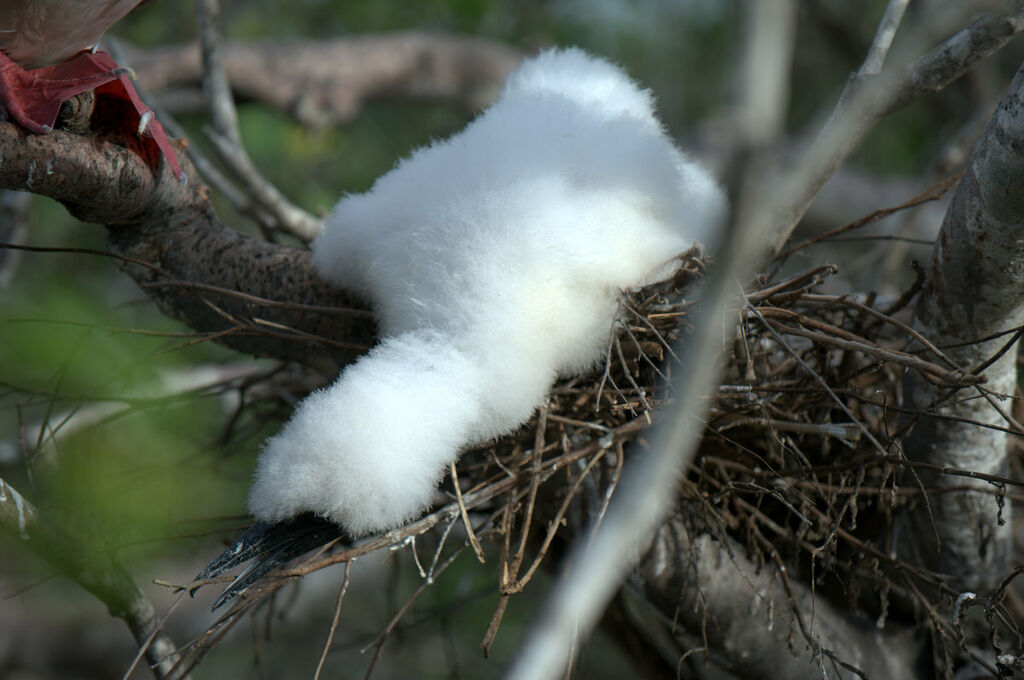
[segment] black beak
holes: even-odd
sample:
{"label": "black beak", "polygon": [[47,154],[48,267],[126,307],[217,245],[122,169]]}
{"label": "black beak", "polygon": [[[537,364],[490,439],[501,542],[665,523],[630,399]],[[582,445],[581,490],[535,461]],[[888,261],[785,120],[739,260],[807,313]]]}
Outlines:
{"label": "black beak", "polygon": [[[213,610],[217,609],[233,599],[270,572],[295,558],[345,536],[344,532],[336,525],[309,512],[287,522],[272,524],[257,522],[196,576],[195,581],[207,581],[238,565],[251,560],[251,564],[237,576],[214,603]],[[202,584],[190,589],[193,594]]]}

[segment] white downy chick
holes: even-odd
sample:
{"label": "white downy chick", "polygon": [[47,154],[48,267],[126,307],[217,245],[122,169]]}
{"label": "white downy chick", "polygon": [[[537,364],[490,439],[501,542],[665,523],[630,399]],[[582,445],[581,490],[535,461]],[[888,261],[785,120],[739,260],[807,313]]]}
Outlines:
{"label": "white downy chick", "polygon": [[344,370],[334,384],[307,397],[280,433],[269,440],[260,459],[249,504],[257,519],[275,523],[311,510],[357,535],[398,526],[427,509],[445,472],[462,448],[501,436],[524,423],[542,402],[556,377],[593,368],[607,346],[622,291],[671,275],[673,258],[697,242],[710,246],[726,205],[716,181],[675,147],[655,117],[653,99],[617,66],[577,49],[544,51],[511,74],[498,101],[455,136],[415,151],[363,194],[343,197],[312,247],[314,264],[328,281],[368,296],[378,314],[383,340],[375,349]]}

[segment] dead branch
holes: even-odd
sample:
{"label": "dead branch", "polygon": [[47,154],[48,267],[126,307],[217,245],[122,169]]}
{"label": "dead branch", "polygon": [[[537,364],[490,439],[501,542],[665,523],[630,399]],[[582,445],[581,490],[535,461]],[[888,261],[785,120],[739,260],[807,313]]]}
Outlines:
{"label": "dead branch", "polygon": [[[738,109],[745,112],[737,132],[741,142],[738,155],[743,159],[731,181],[732,213],[722,231],[716,266],[703,290],[703,307],[693,334],[678,343],[674,353],[682,358],[682,368],[672,379],[676,401],[666,409],[652,437],[652,448],[630,461],[604,519],[591,535],[577,536],[562,577],[535,623],[508,673],[509,678],[527,680],[561,677],[571,664],[577,638],[590,633],[628,574],[667,518],[676,500],[676,479],[689,466],[698,448],[709,403],[702,398],[720,380],[716,359],[722,354],[722,334],[730,335],[739,321],[731,311],[736,281],[750,280],[758,268],[772,227],[765,216],[771,214],[769,197],[775,190],[772,146],[778,141],[787,104],[786,98],[763,93],[756,85],[742,90]],[[792,50],[785,43],[794,32],[795,4],[789,0],[758,4],[749,18],[752,34],[744,59],[749,77],[757,76],[783,92],[788,92]]]}
{"label": "dead branch", "polygon": [[861,76],[874,75],[881,71],[908,4],[910,0],[890,0],[882,19],[878,27],[871,47],[858,73]]}

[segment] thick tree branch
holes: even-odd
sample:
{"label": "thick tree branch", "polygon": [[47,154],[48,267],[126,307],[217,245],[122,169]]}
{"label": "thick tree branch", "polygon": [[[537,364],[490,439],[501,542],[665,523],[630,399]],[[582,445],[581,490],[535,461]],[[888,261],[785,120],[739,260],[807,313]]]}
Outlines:
{"label": "thick tree branch", "polygon": [[[1007,344],[1008,336],[980,343],[975,340],[1024,324],[1024,244],[1021,240],[1024,212],[1024,67],[1017,74],[969,159],[967,169],[945,218],[933,255],[930,272],[916,310],[918,329],[939,346],[952,346],[945,352],[963,367],[983,366]],[[929,514],[923,509],[916,517],[917,528],[909,533],[922,561],[953,577],[958,588],[983,590],[993,588],[1007,571],[1011,538],[1010,517],[988,495],[959,492],[933,497]],[[1008,434],[999,430],[968,426],[945,419],[927,418],[918,423],[906,444],[906,455],[917,461],[996,474],[1006,471]],[[953,398],[918,380],[908,380],[905,390],[914,405],[924,408],[945,401],[938,413],[1004,426],[1006,418],[996,409],[996,399],[958,393]],[[985,369],[986,388],[997,396],[1016,394],[1016,345]],[[948,486],[954,483],[948,476],[921,473],[925,486]],[[1010,410],[1010,403],[999,397],[1004,414]]]}
{"label": "thick tree branch", "polygon": [[189,181],[179,183],[164,166],[156,175],[137,154],[113,142],[56,131],[44,136],[30,135],[12,125],[0,123],[0,188],[22,188],[60,200],[80,219],[107,225],[111,252],[122,260],[121,266],[159,306],[163,312],[237,350],[259,356],[297,361],[332,374],[373,342],[375,328],[370,310],[344,293],[330,288],[318,278],[306,250],[270,244],[240,235],[218,221],[210,205],[208,193],[189,163],[183,165]]}
{"label": "thick tree branch", "polygon": [[[353,120],[366,102],[383,99],[440,100],[457,102],[474,111],[493,99],[504,77],[523,57],[516,49],[479,38],[427,33],[404,32],[391,34],[292,43],[222,44],[222,64],[236,96],[263,102],[292,115],[307,125],[318,127]],[[142,51],[125,50],[140,79],[152,92],[179,90],[195,86],[201,81],[202,71],[199,46],[194,44]]]}

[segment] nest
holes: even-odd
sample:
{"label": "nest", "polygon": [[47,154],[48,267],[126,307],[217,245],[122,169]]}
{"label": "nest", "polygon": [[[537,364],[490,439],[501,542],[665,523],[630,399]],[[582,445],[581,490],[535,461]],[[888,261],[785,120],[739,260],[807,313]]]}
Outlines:
{"label": "nest", "polygon": [[[928,343],[901,320],[920,283],[884,306],[870,296],[826,295],[819,287],[837,268],[824,265],[777,282],[761,277],[748,286],[735,337],[727,338],[722,384],[712,395],[704,437],[696,460],[679,482],[677,512],[695,530],[740,542],[756,565],[772,561],[814,580],[818,589],[885,622],[894,601],[913,610],[915,601],[943,591],[944,585],[921,570],[894,560],[887,542],[895,512],[922,499],[927,491],[910,481],[898,445],[916,417],[902,402],[902,381],[909,370],[933,383],[954,388],[978,383],[979,378],[949,370],[913,349]],[[605,362],[588,375],[559,382],[533,419],[516,432],[488,446],[466,452],[445,483],[448,502],[409,526],[353,544],[336,542],[265,579],[249,591],[192,646],[192,664],[254,605],[283,585],[306,574],[378,550],[410,546],[424,582],[374,644],[378,653],[411,603],[464,549],[474,550],[482,560],[499,552],[499,603],[482,643],[486,652],[497,636],[508,602],[528,584],[540,567],[603,517],[631,449],[646,446],[644,435],[672,396],[670,384],[681,363],[672,348],[685,332],[705,266],[699,257],[690,252],[672,280],[624,295]]]}

